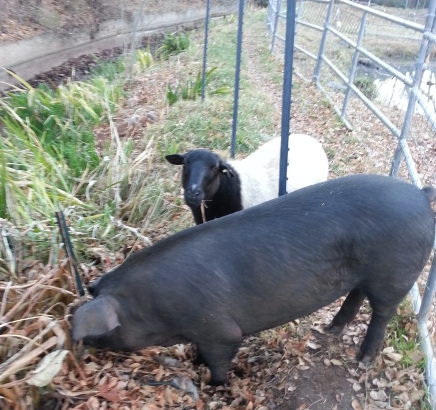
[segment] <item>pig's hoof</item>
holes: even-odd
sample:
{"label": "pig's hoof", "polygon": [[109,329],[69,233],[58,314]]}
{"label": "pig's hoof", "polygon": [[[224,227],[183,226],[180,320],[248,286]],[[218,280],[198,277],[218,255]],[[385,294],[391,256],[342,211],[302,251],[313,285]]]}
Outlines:
{"label": "pig's hoof", "polygon": [[196,357],[192,359],[192,362],[195,366],[206,365],[205,361],[201,356],[197,354],[197,356]]}
{"label": "pig's hoof", "polygon": [[334,324],[336,323],[332,322],[330,324],[325,327],[325,330],[332,334],[337,335],[339,335],[342,331],[344,327],[344,325]]}
{"label": "pig's hoof", "polygon": [[208,384],[211,386],[221,386],[227,383],[227,379],[214,379],[212,378]]}
{"label": "pig's hoof", "polygon": [[372,359],[367,356],[363,356],[361,359],[359,354],[356,358],[356,360],[366,366],[370,365],[370,364],[372,361]]}
{"label": "pig's hoof", "polygon": [[243,379],[246,375],[243,369],[239,368],[240,367],[235,367],[233,371],[233,373],[234,373],[236,377]]}
{"label": "pig's hoof", "polygon": [[356,360],[362,363],[367,366],[368,365],[373,361],[376,355],[368,352],[367,353],[365,349],[361,349],[357,355],[356,356]]}

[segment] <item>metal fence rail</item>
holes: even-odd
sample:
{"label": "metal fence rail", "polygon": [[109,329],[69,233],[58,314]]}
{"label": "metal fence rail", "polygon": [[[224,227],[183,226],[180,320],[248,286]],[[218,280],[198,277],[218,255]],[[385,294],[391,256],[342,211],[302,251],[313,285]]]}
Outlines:
{"label": "metal fence rail", "polygon": [[[405,166],[409,179],[419,187],[423,186],[412,153],[410,142],[416,142],[423,135],[436,140],[436,0],[430,0],[427,8],[407,8],[408,2],[402,4],[403,8],[387,8],[371,6],[371,0],[364,4],[348,0],[297,0],[295,44],[294,51],[299,57],[294,65],[294,72],[307,81],[313,81],[324,93],[341,119],[347,127],[353,128],[353,117],[350,113],[350,107],[361,107],[395,137],[397,143],[391,166],[390,175],[398,177],[401,166]],[[431,397],[433,408],[436,408],[436,364],[426,321],[432,308],[436,284],[436,256],[434,256],[422,299],[416,283],[411,292],[413,307],[417,317],[422,349],[426,358],[426,381]],[[271,51],[283,50],[284,32],[284,21],[286,17],[286,3],[279,0],[270,0],[267,15],[267,25],[271,35]],[[426,183],[436,184],[436,173],[433,169],[433,175],[426,175]]]}

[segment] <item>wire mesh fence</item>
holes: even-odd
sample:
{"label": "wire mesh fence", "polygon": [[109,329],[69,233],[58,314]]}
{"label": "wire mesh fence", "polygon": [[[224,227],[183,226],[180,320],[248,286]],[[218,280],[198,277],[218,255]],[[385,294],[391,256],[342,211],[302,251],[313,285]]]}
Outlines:
{"label": "wire mesh fence", "polygon": [[[403,0],[399,1],[381,0],[359,2],[347,0],[298,0],[294,52],[294,72],[305,81],[314,81],[324,94],[344,124],[351,129],[357,124],[369,146],[367,162],[370,162],[373,141],[379,141],[378,147],[389,160],[368,168],[369,172],[388,173],[408,179],[420,187],[424,184],[436,185],[436,0]],[[434,308],[434,292],[436,272],[436,258],[434,258],[427,281],[422,283],[420,290],[416,284],[411,293],[422,341],[421,345],[426,355],[426,378],[434,407],[436,403],[436,370],[433,350],[429,335],[435,332],[433,323],[428,327],[427,320],[430,310]],[[282,54],[285,35],[286,2],[279,0],[270,0],[266,23],[272,36],[271,51]],[[366,127],[365,122],[372,124]]]}

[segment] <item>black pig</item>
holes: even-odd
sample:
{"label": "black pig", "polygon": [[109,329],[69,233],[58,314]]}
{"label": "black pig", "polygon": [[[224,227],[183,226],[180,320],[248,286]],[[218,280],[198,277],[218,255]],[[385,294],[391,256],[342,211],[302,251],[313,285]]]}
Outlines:
{"label": "black pig", "polygon": [[347,298],[330,325],[333,330],[340,331],[354,316],[366,296],[374,312],[357,359],[365,361],[373,359],[382,346],[386,326],[400,302],[410,289],[427,261],[434,242],[434,215],[429,203],[436,198],[435,189],[420,190],[412,185],[390,177],[370,175],[357,175],[337,179],[304,188],[252,208],[185,230],[131,256],[122,264],[93,283],[89,289],[94,298],[80,307],[73,317],[73,338],[95,346],[119,350],[135,350],[150,346],[192,342],[197,345],[200,359],[209,366],[214,384],[225,383],[231,361],[244,336],[280,325],[313,312],[348,293]]}

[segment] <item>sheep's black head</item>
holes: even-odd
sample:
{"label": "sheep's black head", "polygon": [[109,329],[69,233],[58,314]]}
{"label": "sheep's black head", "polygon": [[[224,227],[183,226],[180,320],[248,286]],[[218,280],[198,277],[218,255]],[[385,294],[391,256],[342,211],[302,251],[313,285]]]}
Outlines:
{"label": "sheep's black head", "polygon": [[231,169],[227,165],[218,155],[210,151],[203,149],[197,149],[188,152],[184,155],[180,154],[167,155],[165,158],[170,163],[176,165],[183,165],[182,183],[184,190],[184,195],[186,203],[191,207],[199,207],[202,201],[211,199],[217,191],[219,187],[221,175],[225,173],[229,176],[233,176]]}

